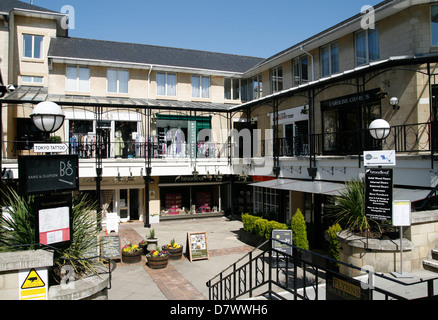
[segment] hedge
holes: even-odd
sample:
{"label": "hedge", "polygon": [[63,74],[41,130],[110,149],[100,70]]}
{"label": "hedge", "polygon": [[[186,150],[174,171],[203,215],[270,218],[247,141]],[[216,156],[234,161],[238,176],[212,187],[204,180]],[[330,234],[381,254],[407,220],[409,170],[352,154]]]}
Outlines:
{"label": "hedge", "polygon": [[287,225],[283,223],[280,223],[276,221],[270,221],[261,217],[248,214],[242,214],[243,229],[248,232],[256,235],[262,238],[269,239],[271,238],[272,230],[284,230],[288,229]]}

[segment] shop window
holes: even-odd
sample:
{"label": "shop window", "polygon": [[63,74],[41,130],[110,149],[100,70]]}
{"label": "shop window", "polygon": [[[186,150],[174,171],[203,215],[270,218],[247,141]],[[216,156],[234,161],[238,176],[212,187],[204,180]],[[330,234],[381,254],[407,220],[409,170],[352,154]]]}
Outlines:
{"label": "shop window", "polygon": [[93,132],[93,120],[69,120],[69,136],[70,154],[78,154],[82,158],[89,158],[94,157],[95,144],[96,140],[95,134]]}
{"label": "shop window", "polygon": [[197,117],[170,115],[163,115],[157,114],[157,133],[156,140],[154,144],[154,155],[160,158],[172,157],[181,158],[191,157],[189,158],[200,157],[217,157],[218,151],[216,143],[212,141],[209,133],[211,128],[211,117]]}
{"label": "shop window", "polygon": [[33,144],[37,142],[47,142],[49,139],[49,134],[41,132],[33,123],[30,118],[17,118],[17,133],[15,146],[15,150],[33,150]]}
{"label": "shop window", "polygon": [[138,131],[138,123],[131,121],[115,121],[115,129],[114,152],[114,156],[117,157],[128,158],[132,158],[141,156],[142,150],[144,146],[137,131]]}

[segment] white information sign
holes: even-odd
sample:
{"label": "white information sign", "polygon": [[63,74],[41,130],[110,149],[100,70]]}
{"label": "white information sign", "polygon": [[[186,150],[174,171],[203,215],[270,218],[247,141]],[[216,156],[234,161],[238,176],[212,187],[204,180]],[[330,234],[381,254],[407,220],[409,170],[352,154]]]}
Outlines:
{"label": "white information sign", "polygon": [[393,219],[392,217],[393,226],[399,226],[401,227],[406,226],[410,226],[411,224],[411,202],[408,200],[395,200],[397,201],[393,201]]}
{"label": "white information sign", "polygon": [[65,152],[69,149],[68,148],[66,144],[34,144],[34,152],[37,153],[60,153]]}
{"label": "white information sign", "polygon": [[380,150],[378,151],[364,151],[363,156],[364,161],[364,165],[365,167],[382,166],[395,166],[396,164],[396,152],[393,150]]}

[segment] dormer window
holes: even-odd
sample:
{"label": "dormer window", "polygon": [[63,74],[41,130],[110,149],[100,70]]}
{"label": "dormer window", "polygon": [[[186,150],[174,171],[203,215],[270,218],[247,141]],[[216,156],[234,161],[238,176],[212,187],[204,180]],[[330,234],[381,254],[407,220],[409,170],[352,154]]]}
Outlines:
{"label": "dormer window", "polygon": [[43,36],[26,34],[23,34],[23,58],[42,59],[43,57]]}

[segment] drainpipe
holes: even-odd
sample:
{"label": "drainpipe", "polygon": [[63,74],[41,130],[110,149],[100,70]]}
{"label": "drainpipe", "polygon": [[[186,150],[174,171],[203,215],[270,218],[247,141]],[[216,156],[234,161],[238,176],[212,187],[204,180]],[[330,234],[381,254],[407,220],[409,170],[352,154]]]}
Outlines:
{"label": "drainpipe", "polygon": [[312,81],[316,80],[315,79],[314,64],[314,56],[308,52],[308,51],[303,48],[303,46],[300,46],[300,50],[302,51],[311,57],[312,71]]}
{"label": "drainpipe", "polygon": [[148,75],[148,93],[147,97],[148,101],[150,97],[150,83],[151,85],[150,77],[153,67],[153,65],[150,65],[150,67]]}

